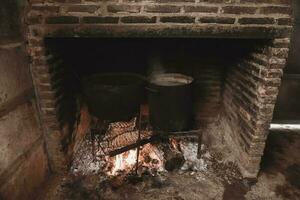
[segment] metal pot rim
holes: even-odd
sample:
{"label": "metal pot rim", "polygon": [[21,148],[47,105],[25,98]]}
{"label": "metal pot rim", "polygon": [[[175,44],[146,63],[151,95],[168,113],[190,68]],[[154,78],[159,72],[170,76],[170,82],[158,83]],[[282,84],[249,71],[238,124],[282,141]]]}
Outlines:
{"label": "metal pot rim", "polygon": [[158,74],[154,75],[151,77],[149,82],[152,84],[160,86],[167,86],[165,87],[172,86],[178,86],[187,85],[191,84],[194,80],[191,76],[183,75],[185,74],[175,73],[165,73],[161,74]]}

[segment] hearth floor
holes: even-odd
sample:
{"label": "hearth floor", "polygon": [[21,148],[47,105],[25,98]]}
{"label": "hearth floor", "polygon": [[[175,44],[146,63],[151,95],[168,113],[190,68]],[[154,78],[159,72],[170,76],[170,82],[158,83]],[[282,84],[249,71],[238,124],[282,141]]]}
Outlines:
{"label": "hearth floor", "polygon": [[[164,172],[155,176],[147,175],[140,177],[129,176],[125,181],[123,177],[117,177],[107,180],[103,180],[101,174],[79,175],[75,175],[71,173],[61,176],[54,176],[47,182],[45,186],[40,192],[37,199],[46,200],[75,200],[79,199],[128,200],[194,200],[259,200],[263,199],[268,200],[283,200],[287,199],[294,200],[300,199],[300,131],[282,130],[271,131],[268,139],[265,153],[262,164],[262,169],[257,180],[242,180],[237,173],[226,165],[219,165],[216,163],[211,163],[206,170],[194,171],[179,170],[174,172]],[[219,162],[215,160],[211,162]]]}

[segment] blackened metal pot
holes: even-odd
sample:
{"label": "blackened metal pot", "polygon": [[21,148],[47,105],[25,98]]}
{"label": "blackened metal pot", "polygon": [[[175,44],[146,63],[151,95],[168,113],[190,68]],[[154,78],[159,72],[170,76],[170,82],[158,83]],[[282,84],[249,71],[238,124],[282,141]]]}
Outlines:
{"label": "blackened metal pot", "polygon": [[83,84],[83,89],[84,97],[88,107],[90,113],[95,116],[99,118],[104,120],[117,121],[125,121],[130,119],[138,113],[141,102],[145,92],[144,93],[145,82],[143,77],[137,74],[127,73],[105,73],[103,74],[98,74],[90,76],[84,79]]}
{"label": "blackened metal pot", "polygon": [[148,95],[150,118],[150,122],[152,126],[155,130],[174,131],[181,131],[189,129],[191,125],[192,119],[192,92],[193,78],[182,74],[174,73],[167,73],[156,75],[150,78],[148,89]]}

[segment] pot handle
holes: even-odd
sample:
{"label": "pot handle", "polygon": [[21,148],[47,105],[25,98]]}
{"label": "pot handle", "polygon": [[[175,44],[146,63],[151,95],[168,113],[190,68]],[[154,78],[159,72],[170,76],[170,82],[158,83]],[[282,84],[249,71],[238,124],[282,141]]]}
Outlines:
{"label": "pot handle", "polygon": [[151,92],[155,93],[159,93],[159,91],[155,89],[149,87],[145,87],[145,89]]}

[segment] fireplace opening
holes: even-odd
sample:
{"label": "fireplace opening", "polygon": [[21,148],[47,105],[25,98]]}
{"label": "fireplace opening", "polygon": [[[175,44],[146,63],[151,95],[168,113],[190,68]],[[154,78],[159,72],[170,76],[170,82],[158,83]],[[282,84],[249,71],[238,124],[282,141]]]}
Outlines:
{"label": "fireplace opening", "polygon": [[[160,171],[177,169],[194,170],[202,170],[206,168],[207,160],[211,161],[222,154],[228,154],[220,156],[229,160],[230,165],[239,165],[252,151],[253,138],[251,134],[256,118],[255,110],[257,106],[255,100],[258,86],[255,82],[261,81],[257,76],[261,73],[260,66],[264,67],[259,58],[273,41],[265,39],[230,39],[200,38],[180,39],[176,38],[146,39],[120,38],[45,38],[46,53],[51,75],[52,87],[56,97],[56,115],[63,134],[61,143],[65,151],[73,162],[71,169],[76,173],[93,173],[105,170],[107,176],[113,176],[135,172],[142,174],[147,172],[153,175]],[[145,83],[143,92],[139,94],[141,99],[140,111],[125,121],[111,121],[94,115],[87,103],[83,85],[84,80],[96,74],[100,76],[105,74],[120,75],[118,81],[123,75],[134,74],[141,76]],[[173,73],[193,78],[191,99],[192,111],[189,127],[181,131],[154,130],[149,118],[149,97],[148,82],[153,76]],[[245,154],[237,161],[228,158],[231,153],[229,145],[235,145],[238,150]],[[253,168],[252,173],[257,173],[257,167]],[[236,176],[240,176],[239,172],[235,172]],[[176,99],[169,99],[171,103]]]}
{"label": "fireplace opening", "polygon": [[[76,103],[82,92],[81,82],[84,78],[93,74],[110,73],[136,73],[148,78],[155,74],[172,73],[179,73],[194,77],[193,99],[194,109],[193,128],[203,125],[214,120],[220,109],[222,98],[222,93],[228,68],[237,65],[247,58],[251,53],[267,44],[268,40],[250,39],[111,39],[107,38],[103,39],[53,38],[47,38],[45,41],[47,47],[51,69],[53,85],[58,97],[59,118],[62,126],[68,123],[73,128],[77,108]],[[147,104],[145,96],[142,104]]]}

